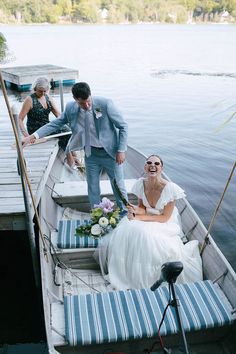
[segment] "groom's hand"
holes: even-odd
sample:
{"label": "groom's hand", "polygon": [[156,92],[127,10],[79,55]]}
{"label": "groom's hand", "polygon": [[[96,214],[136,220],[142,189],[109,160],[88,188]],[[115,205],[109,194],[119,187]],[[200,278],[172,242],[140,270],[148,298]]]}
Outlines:
{"label": "groom's hand", "polygon": [[116,156],[116,160],[117,164],[122,164],[125,160],[125,153],[123,152],[117,152]]}
{"label": "groom's hand", "polygon": [[22,137],[22,141],[23,147],[29,144],[33,144],[34,143],[36,139],[34,135],[32,135],[34,134],[30,135],[26,137]]}

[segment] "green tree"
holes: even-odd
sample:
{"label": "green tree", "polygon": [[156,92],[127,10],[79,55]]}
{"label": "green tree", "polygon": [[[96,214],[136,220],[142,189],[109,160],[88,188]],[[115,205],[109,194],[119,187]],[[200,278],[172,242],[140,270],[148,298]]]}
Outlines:
{"label": "green tree", "polygon": [[109,10],[108,17],[108,21],[112,23],[114,23],[127,22],[128,20],[129,13],[128,6],[128,2],[125,0],[111,0],[108,9]]}
{"label": "green tree", "polygon": [[72,13],[72,1],[70,0],[59,0],[56,2],[56,6],[58,10],[59,15],[62,16],[70,16]]}
{"label": "green tree", "polygon": [[11,54],[8,48],[6,39],[5,39],[4,35],[0,32],[0,63],[2,63],[4,64],[12,60],[13,59],[13,55],[12,57]]}
{"label": "green tree", "polygon": [[95,23],[99,21],[100,19],[99,13],[100,5],[100,0],[79,0],[81,1],[77,1],[73,8],[73,19],[81,21],[91,23]]}
{"label": "green tree", "polygon": [[199,2],[199,7],[201,10],[201,16],[203,21],[206,22],[206,21],[211,19],[211,14],[213,14],[215,6],[217,5],[215,1],[211,0],[202,0],[200,1]]}
{"label": "green tree", "polygon": [[219,2],[221,2],[223,9],[228,11],[229,13],[233,13],[231,12],[236,11],[236,0],[222,0]]}
{"label": "green tree", "polygon": [[126,6],[126,19],[130,22],[136,23],[141,20],[142,20],[143,6],[143,0],[130,0]]}
{"label": "green tree", "polygon": [[112,23],[131,22],[135,23],[140,21],[155,22],[169,22],[180,23],[191,22],[192,18],[199,19],[203,21],[217,21],[220,17],[220,15],[225,9],[236,19],[236,0],[39,0],[0,0],[0,22],[5,23],[16,22],[21,23],[47,22],[54,23],[59,21],[62,17],[67,20],[71,20],[92,23],[101,22],[101,12],[105,7],[108,11],[108,16],[107,21]]}
{"label": "green tree", "polygon": [[180,0],[178,1],[180,5],[184,6],[188,14],[188,22],[191,22],[193,18],[194,11],[197,6],[199,2],[199,0]]}

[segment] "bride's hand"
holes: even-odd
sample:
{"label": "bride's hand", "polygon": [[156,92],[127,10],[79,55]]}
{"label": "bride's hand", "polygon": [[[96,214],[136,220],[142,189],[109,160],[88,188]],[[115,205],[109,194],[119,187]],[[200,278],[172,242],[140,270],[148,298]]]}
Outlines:
{"label": "bride's hand", "polygon": [[129,204],[127,205],[128,213],[135,213],[135,206],[131,204]]}
{"label": "bride's hand", "polygon": [[128,210],[128,212],[127,216],[129,220],[134,220],[135,218],[135,213],[132,211]]}

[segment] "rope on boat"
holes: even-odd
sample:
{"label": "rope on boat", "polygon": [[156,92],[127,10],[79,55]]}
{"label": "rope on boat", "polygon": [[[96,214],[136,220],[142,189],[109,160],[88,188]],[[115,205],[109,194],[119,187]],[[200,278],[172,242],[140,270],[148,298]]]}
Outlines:
{"label": "rope on boat", "polygon": [[218,212],[223,199],[230,182],[234,173],[234,171],[236,167],[236,161],[235,161],[232,169],[229,176],[222,194],[220,199],[215,210],[212,218],[208,229],[201,248],[200,252],[201,256],[206,246],[209,242],[209,235],[215,220],[216,216]]}
{"label": "rope on boat", "polygon": [[43,246],[44,254],[48,262],[47,253],[47,249],[42,232],[38,213],[34,198],[33,192],[31,186],[26,168],[25,160],[24,160],[21,143],[18,135],[18,131],[16,125],[13,115],[12,110],[11,110],[8,98],[7,93],[2,75],[1,70],[0,71],[0,83],[2,88],[3,94],[7,108],[11,122],[16,142],[16,144],[18,155],[19,160],[20,158],[20,163],[21,167],[28,189],[30,193],[32,203],[34,210],[38,228],[39,230],[39,234],[41,238]]}
{"label": "rope on boat", "polygon": [[[54,283],[56,286],[60,286],[62,284],[57,284],[55,280],[56,267],[59,267],[67,271],[71,274],[71,276],[76,278],[82,282],[85,285],[92,290],[93,290],[98,293],[101,293],[101,291],[97,289],[88,283],[79,276],[71,271],[71,270],[65,263],[61,261],[57,254],[56,248],[55,247],[51,240],[48,236],[44,234],[44,238],[48,241],[49,244],[51,249],[53,250],[53,254],[51,253],[52,260],[54,264]],[[58,262],[55,262],[55,258],[56,260]]]}

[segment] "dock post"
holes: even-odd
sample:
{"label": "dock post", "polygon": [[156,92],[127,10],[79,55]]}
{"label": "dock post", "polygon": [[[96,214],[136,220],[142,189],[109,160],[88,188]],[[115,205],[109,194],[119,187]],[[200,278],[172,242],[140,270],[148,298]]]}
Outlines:
{"label": "dock post", "polygon": [[64,110],[64,104],[63,89],[63,84],[62,80],[59,80],[59,90],[60,94],[61,110],[61,114]]}

